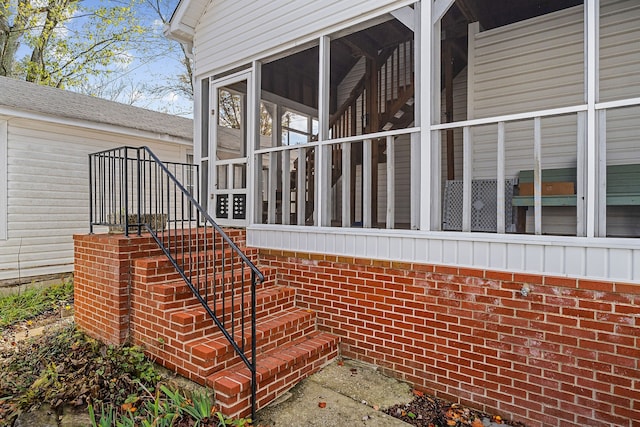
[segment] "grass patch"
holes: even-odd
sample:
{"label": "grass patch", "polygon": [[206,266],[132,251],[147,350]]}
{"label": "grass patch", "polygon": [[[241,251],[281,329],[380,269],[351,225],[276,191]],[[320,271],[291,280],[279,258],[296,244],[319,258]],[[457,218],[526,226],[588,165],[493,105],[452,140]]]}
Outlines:
{"label": "grass patch", "polygon": [[73,285],[72,280],[64,283],[49,286],[45,288],[31,288],[19,294],[5,296],[0,298],[0,328],[33,318],[41,314],[55,310],[65,306],[73,301]]}

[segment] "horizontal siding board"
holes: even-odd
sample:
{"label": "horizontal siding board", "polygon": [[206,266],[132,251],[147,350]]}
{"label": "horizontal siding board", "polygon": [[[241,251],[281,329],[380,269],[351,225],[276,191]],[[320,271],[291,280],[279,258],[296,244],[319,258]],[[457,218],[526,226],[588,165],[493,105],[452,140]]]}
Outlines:
{"label": "horizontal siding board", "polygon": [[300,39],[306,39],[340,23],[355,19],[395,2],[390,0],[359,0],[347,2],[336,0],[331,1],[315,0],[281,0],[256,2],[228,0],[212,2],[196,28],[194,43],[196,74],[208,73],[233,64],[247,63],[262,53],[287,46],[293,47],[300,44]]}
{"label": "horizontal siding board", "polygon": [[523,21],[496,29],[478,33],[475,40],[475,53],[473,58],[475,69],[473,80],[474,117],[479,118],[512,113],[579,104],[583,102],[584,79],[583,26],[583,6],[573,8]]}
{"label": "horizontal siding board", "polygon": [[640,27],[638,23],[640,19],[640,3],[634,0],[625,0],[623,1],[604,1],[601,6],[600,29],[600,101],[607,101],[640,96],[640,56]]}

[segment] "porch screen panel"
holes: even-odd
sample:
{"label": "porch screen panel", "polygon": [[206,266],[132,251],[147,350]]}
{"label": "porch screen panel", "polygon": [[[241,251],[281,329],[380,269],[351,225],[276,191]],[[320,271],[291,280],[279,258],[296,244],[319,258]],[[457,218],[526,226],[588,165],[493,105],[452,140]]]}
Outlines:
{"label": "porch screen panel", "polygon": [[606,145],[604,151],[606,158],[606,224],[605,228],[607,236],[616,237],[640,237],[640,142],[638,138],[640,134],[640,106],[636,105],[630,107],[610,108],[599,112],[603,117],[602,122],[607,129],[603,132],[606,140],[601,142]]}
{"label": "porch screen panel", "polygon": [[599,102],[619,100],[629,98],[640,97],[640,50],[640,2],[633,0],[600,0],[600,36],[599,75],[600,79],[599,86]]}
{"label": "porch screen panel", "polygon": [[[584,22],[583,5],[518,22],[475,34],[475,52],[469,52],[469,61],[473,61],[475,72],[470,87],[473,92],[473,108],[471,118],[480,118],[583,104],[584,100]],[[509,7],[517,7],[518,2],[513,2]]]}

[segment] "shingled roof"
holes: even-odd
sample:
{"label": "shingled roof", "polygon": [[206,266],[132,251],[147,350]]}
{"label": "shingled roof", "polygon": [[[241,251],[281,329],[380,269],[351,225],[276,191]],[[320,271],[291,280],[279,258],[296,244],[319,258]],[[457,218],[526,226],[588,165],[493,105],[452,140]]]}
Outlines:
{"label": "shingled roof", "polygon": [[17,110],[57,117],[98,123],[166,135],[183,139],[192,140],[193,136],[193,120],[185,118],[162,113],[81,94],[10,78],[0,77],[0,108],[7,107]]}

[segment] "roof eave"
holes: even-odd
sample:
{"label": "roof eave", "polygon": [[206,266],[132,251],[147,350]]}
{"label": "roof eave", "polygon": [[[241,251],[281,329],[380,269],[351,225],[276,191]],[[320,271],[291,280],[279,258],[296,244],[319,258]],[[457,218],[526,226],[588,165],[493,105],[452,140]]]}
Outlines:
{"label": "roof eave", "polygon": [[186,25],[179,23],[170,22],[166,24],[163,30],[165,37],[175,40],[184,45],[187,53],[191,54],[192,52],[194,33],[194,29]]}
{"label": "roof eave", "polygon": [[165,28],[165,35],[182,43],[192,43],[195,30],[191,25],[187,24],[187,22],[192,23],[200,18],[204,12],[207,2],[203,1],[184,0],[180,0]]}

